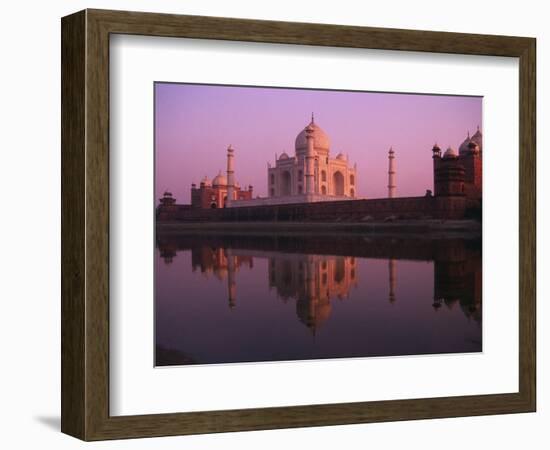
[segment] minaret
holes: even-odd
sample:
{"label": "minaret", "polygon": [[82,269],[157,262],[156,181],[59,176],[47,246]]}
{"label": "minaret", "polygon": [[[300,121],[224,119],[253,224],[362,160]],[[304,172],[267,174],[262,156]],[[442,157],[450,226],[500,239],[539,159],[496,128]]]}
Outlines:
{"label": "minaret", "polygon": [[440,160],[441,162],[441,150],[437,143],[437,141],[432,148],[433,170],[433,191],[435,196],[436,176],[436,171],[439,166]]}
{"label": "minaret", "polygon": [[306,127],[307,151],[305,157],[306,166],[305,170],[306,186],[306,194],[314,194],[314,160],[315,156],[314,151],[314,139],[313,132],[314,134],[313,121],[313,114],[311,124]]}
{"label": "minaret", "polygon": [[395,179],[395,159],[394,152],[392,147],[390,147],[388,154],[389,165],[388,174],[388,198],[394,198],[396,190]]}
{"label": "minaret", "polygon": [[234,193],[234,150],[230,144],[227,150],[227,199],[226,206],[230,206],[233,199]]}

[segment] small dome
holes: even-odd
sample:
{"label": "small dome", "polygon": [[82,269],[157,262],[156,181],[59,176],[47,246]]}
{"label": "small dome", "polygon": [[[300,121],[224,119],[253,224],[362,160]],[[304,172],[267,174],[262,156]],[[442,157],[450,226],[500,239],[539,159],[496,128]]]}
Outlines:
{"label": "small dome", "polygon": [[201,184],[204,184],[206,186],[211,186],[211,182],[207,176],[204,176],[202,180],[201,179]]}
{"label": "small dome", "polygon": [[289,157],[287,153],[285,152],[283,152],[279,158],[279,160],[282,160],[289,159]]}
{"label": "small dome", "polygon": [[458,157],[458,154],[456,150],[451,147],[448,147],[444,154],[444,158],[454,158]]}
{"label": "small dome", "polygon": [[327,134],[316,124],[312,117],[312,121],[297,135],[295,142],[295,148],[297,152],[308,149],[307,148],[306,128],[310,127],[313,129],[314,145],[314,150],[323,150],[328,152],[330,147],[330,140]]}
{"label": "small dome", "polygon": [[227,184],[227,180],[225,176],[220,171],[217,176],[213,179],[212,184],[214,186],[226,186]]}
{"label": "small dome", "polygon": [[480,152],[480,148],[479,148],[478,144],[472,141],[471,140],[468,146],[470,154],[471,153],[477,154]]}
{"label": "small dome", "polygon": [[346,159],[344,155],[342,153],[338,153],[338,156],[337,154],[336,159],[340,160],[344,160]]}
{"label": "small dome", "polygon": [[476,133],[471,137],[471,141],[478,145],[480,152],[482,149],[482,134],[480,131],[479,127],[478,126]]}
{"label": "small dome", "polygon": [[467,154],[469,151],[469,145],[471,141],[471,139],[468,131],[468,134],[466,138],[459,147],[459,154]]}

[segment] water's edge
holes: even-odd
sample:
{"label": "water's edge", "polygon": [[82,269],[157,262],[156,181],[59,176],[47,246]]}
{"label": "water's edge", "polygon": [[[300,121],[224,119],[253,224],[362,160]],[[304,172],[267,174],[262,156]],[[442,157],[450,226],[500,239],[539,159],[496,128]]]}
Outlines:
{"label": "water's edge", "polygon": [[343,233],[355,233],[405,236],[410,235],[421,235],[425,238],[477,238],[481,237],[481,223],[474,220],[427,220],[425,221],[372,222],[364,223],[342,222],[185,222],[156,222],[156,228],[158,233],[202,233],[206,231],[216,234],[220,233],[227,234],[240,233],[269,234],[273,233],[296,234],[311,233],[320,234]]}

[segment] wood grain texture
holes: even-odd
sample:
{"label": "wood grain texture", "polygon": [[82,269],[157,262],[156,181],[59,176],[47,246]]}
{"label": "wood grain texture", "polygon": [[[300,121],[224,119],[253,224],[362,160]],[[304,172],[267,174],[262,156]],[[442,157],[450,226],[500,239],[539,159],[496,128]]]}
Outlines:
{"label": "wood grain texture", "polygon": [[520,182],[519,193],[519,309],[519,375],[520,392],[531,405],[533,412],[536,408],[536,42],[533,38],[520,57],[520,96],[519,113],[520,125],[519,140],[520,157],[519,178]]}
{"label": "wood grain texture", "polygon": [[[535,411],[536,402],[535,289],[535,149],[536,145],[535,102],[535,40],[531,38],[372,28],[113,11],[87,10],[62,19],[62,342],[62,431],[85,440],[110,439],[327,425]],[[519,392],[505,394],[269,408],[222,411],[110,417],[109,412],[109,37],[111,33],[259,42],[518,57],[520,62],[520,235]]]}
{"label": "wood grain texture", "polygon": [[62,180],[61,188],[62,196],[61,212],[62,248],[61,269],[62,267],[61,344],[62,360],[61,381],[62,385],[61,426],[62,431],[79,437],[84,436],[85,387],[84,383],[86,371],[84,362],[85,346],[85,315],[84,311],[85,293],[85,210],[84,206],[85,188],[85,12],[80,12],[64,18],[62,24],[62,46],[61,50],[62,68],[62,127],[61,132],[62,154],[61,166]]}

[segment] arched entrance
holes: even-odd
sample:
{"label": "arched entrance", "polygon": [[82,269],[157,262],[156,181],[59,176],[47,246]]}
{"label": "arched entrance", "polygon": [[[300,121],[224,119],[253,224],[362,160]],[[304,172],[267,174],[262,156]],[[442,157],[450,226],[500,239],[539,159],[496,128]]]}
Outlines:
{"label": "arched entrance", "polygon": [[281,195],[286,196],[291,195],[291,175],[289,171],[284,171],[281,175]]}
{"label": "arched entrance", "polygon": [[344,196],[344,177],[342,173],[338,171],[336,171],[333,175],[333,189],[334,195]]}
{"label": "arched entrance", "polygon": [[212,202],[210,206],[210,208],[215,209],[217,208],[217,204],[214,202]]}

